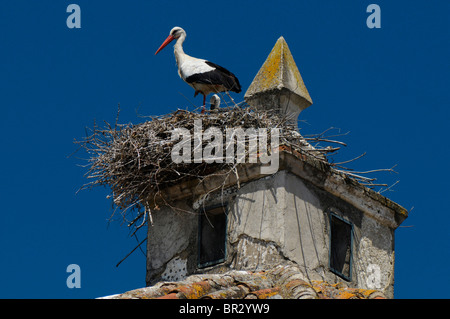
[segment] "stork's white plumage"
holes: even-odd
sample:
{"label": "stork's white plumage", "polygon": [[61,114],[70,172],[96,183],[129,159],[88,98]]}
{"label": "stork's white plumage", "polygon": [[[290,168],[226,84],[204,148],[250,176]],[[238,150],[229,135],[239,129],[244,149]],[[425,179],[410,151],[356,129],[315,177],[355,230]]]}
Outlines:
{"label": "stork's white plumage", "polygon": [[181,27],[174,27],[170,32],[170,34],[155,53],[155,55],[161,51],[166,46],[175,39],[177,40],[174,46],[174,52],[176,61],[178,68],[178,73],[181,78],[192,87],[195,89],[194,98],[200,92],[203,96],[203,106],[202,113],[204,112],[206,101],[206,96],[211,93],[215,93],[233,91],[231,92],[241,93],[241,87],[239,82],[235,75],[226,69],[209,61],[192,57],[184,53],[182,45],[186,37],[186,33]]}

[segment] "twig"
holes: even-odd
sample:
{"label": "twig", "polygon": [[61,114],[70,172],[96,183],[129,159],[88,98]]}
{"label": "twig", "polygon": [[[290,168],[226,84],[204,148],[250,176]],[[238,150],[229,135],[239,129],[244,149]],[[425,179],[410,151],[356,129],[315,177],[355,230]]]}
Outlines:
{"label": "twig", "polygon": [[334,140],[327,139],[318,137],[313,137],[315,138],[305,138],[305,140],[310,141],[325,142],[329,143],[333,143],[345,146],[347,146],[347,144],[346,143]]}
{"label": "twig", "polygon": [[381,193],[380,194],[391,189],[397,184],[401,181],[398,180],[397,181],[387,188],[383,190],[381,190],[377,193]]}
{"label": "twig", "polygon": [[147,241],[147,237],[141,241],[134,249],[130,252],[121,260],[116,264],[116,268],[117,267],[127,258],[138,248],[146,241]]}
{"label": "twig", "polygon": [[335,165],[339,165],[348,163],[356,160],[360,158],[361,158],[366,155],[366,152],[364,152],[364,153],[352,159],[346,161],[335,163],[332,164]]}

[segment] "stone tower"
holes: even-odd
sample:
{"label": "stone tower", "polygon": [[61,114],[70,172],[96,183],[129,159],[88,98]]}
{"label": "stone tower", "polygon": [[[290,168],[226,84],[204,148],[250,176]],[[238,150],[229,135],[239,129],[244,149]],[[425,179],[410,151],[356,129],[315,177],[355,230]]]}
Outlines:
{"label": "stone tower", "polygon": [[[278,171],[270,175],[261,175],[258,164],[243,164],[238,167],[239,182],[231,176],[225,182],[222,177],[213,175],[202,181],[202,187],[194,187],[188,182],[172,186],[164,191],[171,202],[170,206],[161,206],[158,211],[153,212],[153,226],[149,226],[147,248],[147,286],[162,280],[175,281],[197,273],[222,273],[231,269],[242,270],[266,270],[281,265],[294,265],[302,271],[305,278],[332,283],[345,282],[349,287],[381,290],[387,297],[393,297],[394,271],[394,238],[395,230],[407,216],[407,211],[399,205],[342,174],[335,171],[318,159],[298,154],[280,146]],[[277,109],[296,123],[300,112],[313,103],[285,40],[281,37],[278,41],[244,96],[248,104],[264,109]],[[214,189],[222,189],[204,197],[204,193]]]}

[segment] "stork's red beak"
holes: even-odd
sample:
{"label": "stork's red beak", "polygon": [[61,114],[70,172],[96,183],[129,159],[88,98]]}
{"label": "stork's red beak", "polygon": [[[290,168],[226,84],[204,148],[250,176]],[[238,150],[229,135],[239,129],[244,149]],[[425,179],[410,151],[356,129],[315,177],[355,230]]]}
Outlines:
{"label": "stork's red beak", "polygon": [[175,39],[172,35],[169,35],[159,48],[155,53],[155,55],[157,54],[166,46],[172,41]]}

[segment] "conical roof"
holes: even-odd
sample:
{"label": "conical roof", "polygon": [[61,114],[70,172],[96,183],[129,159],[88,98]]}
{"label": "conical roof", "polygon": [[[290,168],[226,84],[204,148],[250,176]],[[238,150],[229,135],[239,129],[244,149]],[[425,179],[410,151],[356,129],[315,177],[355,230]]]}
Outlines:
{"label": "conical roof", "polygon": [[[245,94],[245,100],[250,104],[261,106],[265,108],[270,107],[278,107],[285,111],[289,110],[296,113],[308,107],[312,104],[312,100],[286,42],[284,38],[280,37],[262,66]],[[281,105],[288,99],[290,106]],[[274,101],[277,106],[269,101]]]}

